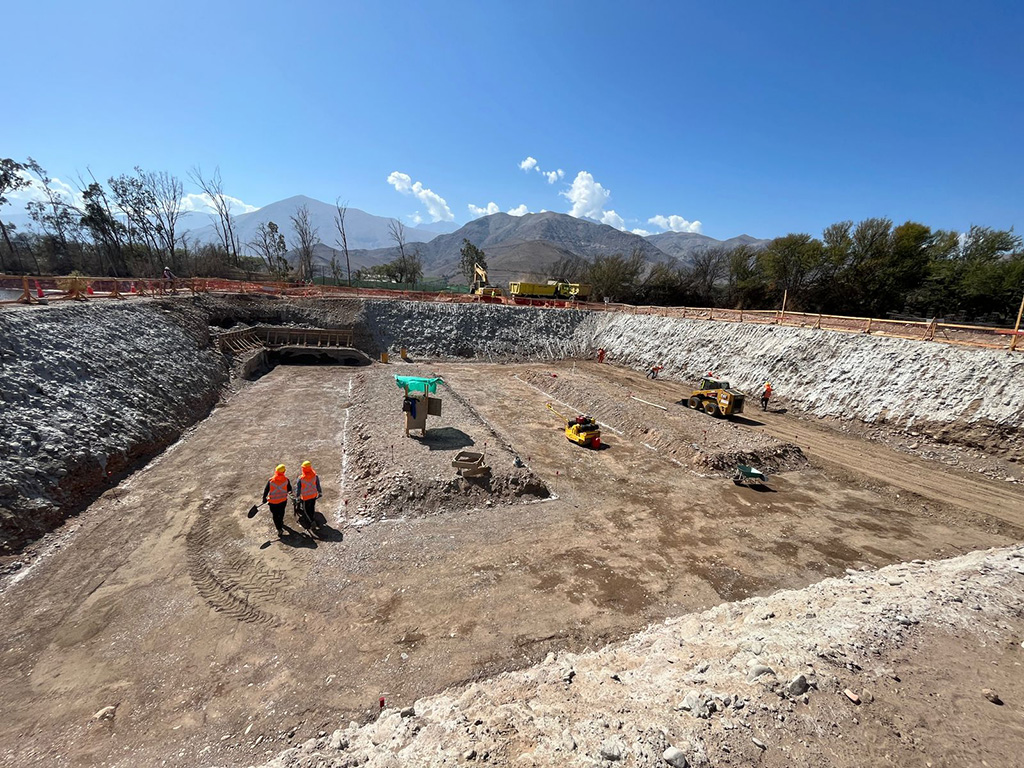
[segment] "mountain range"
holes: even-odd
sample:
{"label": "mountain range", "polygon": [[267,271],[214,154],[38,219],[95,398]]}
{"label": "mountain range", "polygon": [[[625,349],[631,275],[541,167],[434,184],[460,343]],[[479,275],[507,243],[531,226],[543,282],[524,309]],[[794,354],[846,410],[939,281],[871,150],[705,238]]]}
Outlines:
{"label": "mountain range", "polygon": [[[548,278],[555,263],[607,255],[640,253],[647,264],[689,265],[697,251],[716,245],[730,250],[742,244],[760,248],[769,241],[742,235],[722,241],[699,233],[671,232],[642,236],[590,220],[552,211],[516,216],[501,212],[478,218],[450,232],[456,225],[444,222],[417,227],[405,226],[406,249],[419,252],[426,276],[460,280],[460,251],[464,238],[485,251],[491,280],[496,284],[518,279]],[[259,225],[275,221],[291,247],[296,239],[291,218],[301,206],[305,206],[321,241],[314,250],[314,264],[324,269],[333,256],[344,265],[343,255],[336,245],[335,206],[299,194],[235,217],[236,232],[243,246],[254,239]],[[390,262],[399,254],[390,233],[392,219],[373,215],[356,208],[347,209],[346,228],[352,271]],[[181,217],[177,230],[188,233],[192,242],[216,242],[218,237],[210,215],[191,211]],[[4,220],[16,223],[20,232],[29,228],[26,215],[4,213]]]}

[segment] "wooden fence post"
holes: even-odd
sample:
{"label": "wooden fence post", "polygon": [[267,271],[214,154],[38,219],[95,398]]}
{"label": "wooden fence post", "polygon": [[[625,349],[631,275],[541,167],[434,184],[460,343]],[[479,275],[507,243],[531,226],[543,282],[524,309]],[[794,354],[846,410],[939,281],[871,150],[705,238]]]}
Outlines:
{"label": "wooden fence post", "polygon": [[781,314],[779,322],[784,324],[785,320],[785,312],[788,296],[788,288],[784,290],[784,294],[781,311]]}
{"label": "wooden fence post", "polygon": [[1014,329],[1014,333],[1011,339],[1010,347],[1010,351],[1015,351],[1019,329],[1022,317],[1024,314],[1024,297],[1022,297],[1021,305],[1017,317]]}

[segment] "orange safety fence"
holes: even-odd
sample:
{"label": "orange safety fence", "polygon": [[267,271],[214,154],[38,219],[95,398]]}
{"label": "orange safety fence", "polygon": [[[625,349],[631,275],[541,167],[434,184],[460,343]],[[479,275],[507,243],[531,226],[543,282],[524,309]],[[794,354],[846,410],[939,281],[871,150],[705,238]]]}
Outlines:
{"label": "orange safety fence", "polygon": [[295,298],[366,298],[451,303],[487,303],[555,309],[573,309],[712,321],[780,325],[942,342],[987,348],[1016,350],[1023,331],[1005,328],[926,321],[868,318],[773,310],[647,306],[519,297],[485,296],[460,293],[430,292],[318,285],[297,285],[285,282],[201,278],[153,279],[0,275],[0,290],[15,298],[0,298],[0,305],[9,304],[108,298],[118,300],[142,297],[208,293],[261,295]]}

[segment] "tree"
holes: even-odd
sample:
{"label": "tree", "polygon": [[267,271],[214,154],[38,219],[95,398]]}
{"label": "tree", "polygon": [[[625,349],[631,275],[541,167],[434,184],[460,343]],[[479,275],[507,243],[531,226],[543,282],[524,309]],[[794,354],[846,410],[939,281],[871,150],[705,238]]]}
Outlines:
{"label": "tree", "polygon": [[639,250],[635,250],[629,259],[621,255],[601,256],[596,257],[588,269],[587,280],[591,285],[594,297],[598,299],[607,298],[611,301],[626,301],[633,298],[638,292],[640,278],[644,270],[643,254]]}
{"label": "tree", "polygon": [[471,285],[476,281],[475,270],[475,266],[479,265],[481,269],[486,270],[487,266],[485,252],[464,237],[462,246],[460,250],[460,271],[468,284]]}
{"label": "tree", "polygon": [[234,265],[238,267],[239,255],[239,244],[233,215],[231,211],[231,200],[223,193],[223,184],[218,166],[211,177],[204,177],[200,167],[196,166],[189,173],[189,177],[202,191],[206,196],[215,213],[214,225],[222,244],[223,249]]}
{"label": "tree", "polygon": [[166,172],[152,172],[144,174],[137,166],[136,170],[142,177],[143,183],[154,206],[151,214],[155,220],[157,236],[162,244],[166,261],[176,273],[182,268],[177,261],[177,249],[178,237],[176,232],[177,224],[182,212],[183,184],[178,178]]}
{"label": "tree", "polygon": [[413,254],[406,254],[406,238],[404,225],[400,221],[392,219],[389,224],[389,232],[391,239],[395,242],[399,252],[398,258],[388,264],[384,265],[388,270],[387,275],[397,283],[405,283],[414,284],[422,278],[423,272],[422,262],[418,248],[414,249]]}
{"label": "tree", "polygon": [[[25,165],[17,162],[10,158],[1,158],[0,163],[0,209],[9,202],[7,195],[28,186],[31,182],[25,175]],[[16,251],[10,238],[8,229],[10,225],[6,225],[0,218],[0,232],[12,258],[16,256]],[[0,256],[0,270],[6,272],[8,268],[5,260]]]}
{"label": "tree", "polygon": [[765,286],[763,277],[757,266],[757,250],[746,244],[741,244],[728,254],[728,273],[726,279],[727,302],[730,306],[741,309],[763,305],[764,300]]}
{"label": "tree", "polygon": [[108,197],[102,186],[94,180],[81,191],[83,202],[81,225],[90,232],[99,257],[101,271],[105,255],[115,277],[130,274],[124,253],[125,226],[113,214]]}
{"label": "tree", "polygon": [[549,271],[549,277],[556,280],[566,282],[579,282],[585,278],[590,266],[589,262],[583,257],[577,254],[570,254],[561,257],[552,265]]}
{"label": "tree", "polygon": [[[33,201],[25,205],[32,220],[41,228],[53,252],[56,271],[66,272],[77,266],[70,262],[71,254],[69,240],[74,240],[79,230],[79,220],[75,215],[73,206],[65,199],[63,192],[53,187],[53,180],[38,162],[29,157],[25,164],[26,170],[36,176],[39,188],[44,197],[43,201]],[[36,258],[37,272],[39,269],[38,257]]]}
{"label": "tree", "polygon": [[297,251],[298,260],[297,271],[300,280],[312,280],[314,275],[313,270],[314,246],[320,242],[317,228],[312,223],[307,205],[302,205],[297,209],[296,214],[290,217],[295,233],[296,240],[292,243],[292,248]]}
{"label": "tree", "polygon": [[[346,220],[348,210],[347,203],[343,204],[340,202],[340,198],[336,198],[336,203],[335,226],[339,234],[340,240],[336,240],[336,244],[340,245],[345,258],[348,285],[351,287],[352,283],[352,278],[349,249],[347,241]],[[332,254],[332,270],[335,280],[338,280],[337,270],[334,264],[335,260]]]}
{"label": "tree", "polygon": [[289,271],[289,265],[286,258],[287,246],[284,235],[280,233],[278,225],[272,221],[261,223],[257,229],[255,238],[247,246],[265,262],[269,275],[284,279]]}
{"label": "tree", "polygon": [[693,258],[693,264],[691,272],[691,283],[696,297],[701,306],[714,306],[716,289],[719,283],[728,276],[728,251],[723,247],[719,246],[703,247],[696,251]]}
{"label": "tree", "polygon": [[797,308],[805,307],[806,293],[810,277],[821,262],[823,251],[822,243],[808,234],[790,234],[775,239],[758,254],[757,263],[778,299],[787,291],[790,306]]}
{"label": "tree", "polygon": [[155,195],[147,183],[141,168],[135,167],[135,175],[124,174],[108,179],[114,203],[126,220],[126,232],[129,243],[140,245],[147,255],[152,275],[159,274],[163,266],[169,266],[161,263],[162,250],[161,239],[153,214],[157,207],[157,201]]}
{"label": "tree", "polygon": [[661,306],[671,306],[685,303],[689,288],[689,274],[685,267],[672,265],[664,263],[657,263],[651,269],[644,281],[640,293],[643,303]]}

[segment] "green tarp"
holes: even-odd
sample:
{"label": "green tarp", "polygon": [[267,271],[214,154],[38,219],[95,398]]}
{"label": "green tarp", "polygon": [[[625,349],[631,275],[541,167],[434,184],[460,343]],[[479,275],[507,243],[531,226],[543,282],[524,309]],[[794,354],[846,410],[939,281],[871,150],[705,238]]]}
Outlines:
{"label": "green tarp", "polygon": [[411,392],[415,392],[436,393],[437,383],[443,380],[439,377],[431,378],[395,375],[396,384],[401,389]]}

